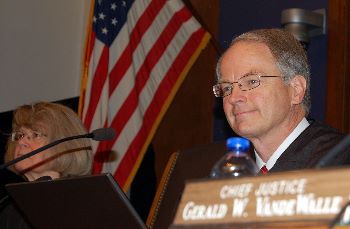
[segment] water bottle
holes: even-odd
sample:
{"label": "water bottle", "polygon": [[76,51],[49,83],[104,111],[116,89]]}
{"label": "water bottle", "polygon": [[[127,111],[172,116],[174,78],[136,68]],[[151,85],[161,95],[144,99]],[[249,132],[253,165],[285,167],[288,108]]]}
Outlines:
{"label": "water bottle", "polygon": [[244,176],[251,175],[256,175],[259,171],[259,170],[256,164],[248,154],[250,144],[248,140],[244,138],[238,137],[232,137],[227,139],[226,146],[228,151],[219,161],[215,163],[210,173],[210,178],[223,178]]}

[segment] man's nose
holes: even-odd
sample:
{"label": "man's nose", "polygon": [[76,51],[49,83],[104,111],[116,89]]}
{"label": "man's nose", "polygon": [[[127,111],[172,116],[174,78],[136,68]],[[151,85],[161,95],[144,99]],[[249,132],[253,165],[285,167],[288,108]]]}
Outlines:
{"label": "man's nose", "polygon": [[237,84],[235,84],[232,89],[231,92],[231,94],[227,96],[229,100],[230,103],[234,103],[247,101],[246,100],[246,91],[242,91]]}

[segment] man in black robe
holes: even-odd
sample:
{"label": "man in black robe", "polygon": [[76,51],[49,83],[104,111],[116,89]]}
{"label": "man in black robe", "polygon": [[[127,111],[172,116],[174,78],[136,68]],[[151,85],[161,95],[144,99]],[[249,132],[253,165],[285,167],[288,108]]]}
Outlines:
{"label": "man in black robe", "polygon": [[[264,167],[270,172],[284,171],[310,168],[314,168],[324,156],[344,138],[344,134],[320,122],[306,118],[310,110],[310,73],[308,61],[305,51],[298,41],[287,31],[279,29],[262,29],[245,33],[234,39],[231,45],[218,61],[217,68],[218,82],[213,88],[215,96],[222,97],[225,114],[229,124],[235,133],[250,140],[253,146],[252,155],[260,169]],[[168,168],[163,176],[165,182],[158,189],[163,190],[161,197],[156,196],[152,213],[149,217],[153,229],[168,228],[172,221],[186,180],[208,177],[213,164],[226,152],[225,142],[223,141],[191,149],[173,154],[168,163]],[[325,166],[337,166],[350,164],[350,148],[347,147],[329,161]]]}
{"label": "man in black robe", "polygon": [[[316,121],[306,119],[310,109],[310,72],[306,52],[297,40],[288,31],[280,29],[261,29],[242,34],[233,40],[230,46],[220,59],[217,66],[218,82],[213,88],[215,96],[223,98],[224,111],[229,124],[235,133],[250,140],[254,148],[254,154],[258,167],[265,168],[270,171],[282,171],[314,167],[327,152],[341,141],[344,135],[334,129]],[[350,160],[350,151],[349,147],[331,160],[328,165],[335,165],[348,164]]]}

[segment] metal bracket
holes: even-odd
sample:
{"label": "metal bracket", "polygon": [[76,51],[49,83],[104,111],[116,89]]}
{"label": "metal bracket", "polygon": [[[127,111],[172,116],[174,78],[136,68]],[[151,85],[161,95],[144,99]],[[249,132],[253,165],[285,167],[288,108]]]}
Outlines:
{"label": "metal bracket", "polygon": [[326,34],[326,18],[325,9],[320,9],[312,11],[296,8],[291,8],[282,11],[281,19],[281,23],[284,28],[293,33],[296,38],[301,42],[307,44],[310,42],[310,38],[313,37],[324,34]]}

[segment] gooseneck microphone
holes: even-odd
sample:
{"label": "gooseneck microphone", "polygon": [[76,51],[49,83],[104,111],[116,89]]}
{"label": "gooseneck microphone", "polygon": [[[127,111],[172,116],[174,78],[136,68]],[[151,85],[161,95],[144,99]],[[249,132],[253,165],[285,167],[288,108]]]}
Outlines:
{"label": "gooseneck microphone", "polygon": [[98,141],[112,140],[115,136],[115,130],[112,128],[99,128],[101,129],[97,129],[92,132],[88,134],[88,138],[92,138],[93,140]]}
{"label": "gooseneck microphone", "polygon": [[64,142],[76,139],[86,138],[90,138],[96,141],[100,141],[111,140],[115,137],[115,130],[112,128],[102,128],[94,130],[90,133],[80,135],[72,136],[57,140],[41,147],[31,152],[21,156],[15,159],[1,165],[0,166],[0,170],[8,167],[16,163],[34,155],[47,149]]}
{"label": "gooseneck microphone", "polygon": [[334,158],[335,157],[346,150],[346,148],[350,146],[350,134],[349,134],[345,137],[334,147],[324,156],[321,158],[316,166],[316,168],[321,168],[328,165]]}

